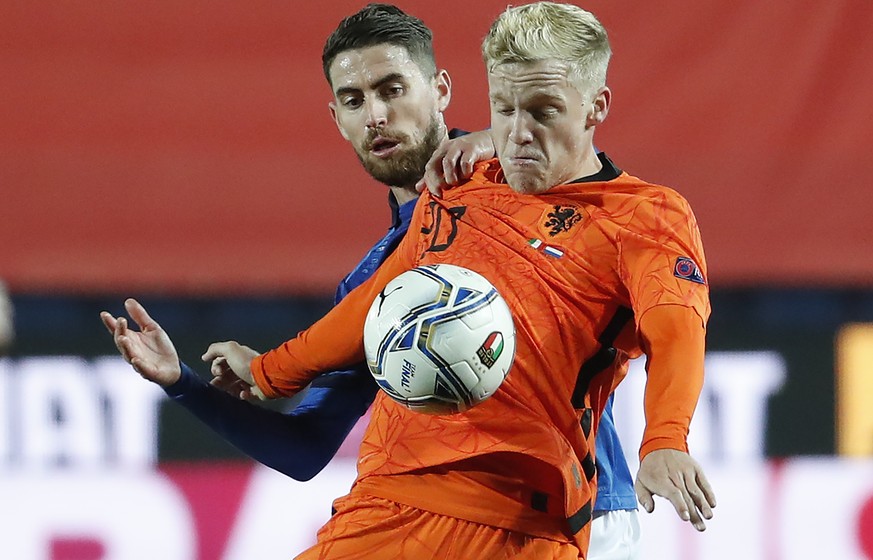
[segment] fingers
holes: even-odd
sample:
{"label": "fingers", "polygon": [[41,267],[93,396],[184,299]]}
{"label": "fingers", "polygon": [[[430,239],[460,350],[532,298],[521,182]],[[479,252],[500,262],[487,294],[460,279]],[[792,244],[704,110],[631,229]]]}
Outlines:
{"label": "fingers", "polygon": [[149,315],[141,304],[133,298],[128,298],[124,304],[127,311],[130,316],[143,331],[151,330],[161,328]]}
{"label": "fingers", "polygon": [[256,402],[268,400],[262,391],[255,385],[251,386],[245,385],[239,392],[239,399],[251,402]]}
{"label": "fingers", "polygon": [[643,508],[649,513],[653,512],[655,508],[655,505],[652,492],[638,479],[635,483],[635,489],[638,501]]}
{"label": "fingers", "polygon": [[704,531],[706,527],[692,496],[692,490],[688,486],[688,480],[686,477],[678,488],[680,494],[683,502],[682,511],[679,516],[684,520],[688,520],[697,531]]}
{"label": "fingers", "polygon": [[[716,506],[715,494],[711,486],[702,471],[698,470],[693,473],[693,478],[688,486],[689,493],[695,509],[699,511],[704,519],[712,519],[713,515],[712,508]],[[701,531],[706,528],[702,521],[700,523],[703,528],[698,528],[696,524],[694,527]]]}
{"label": "fingers", "polygon": [[685,504],[685,508],[689,513],[688,519],[697,531],[705,531],[706,527],[704,519],[712,519],[713,515],[712,509],[715,505],[715,496],[711,486],[705,476],[702,470],[696,462],[692,460],[690,464],[685,471],[678,472],[678,486]]}
{"label": "fingers", "polygon": [[457,169],[458,165],[458,160],[462,154],[456,150],[451,150],[442,158],[442,164],[443,174],[442,172],[443,181],[448,185],[456,185],[459,181]]}
{"label": "fingers", "polygon": [[[133,298],[128,298],[124,303],[126,309],[131,318],[135,321],[142,331],[160,329],[160,327],[148,314],[143,306]],[[128,328],[127,321],[124,317],[116,318],[108,312],[104,311],[100,313],[100,317],[107,330],[116,337],[125,336]]]}
{"label": "fingers", "polygon": [[[698,469],[692,468],[688,470],[675,470],[669,473],[661,473],[657,476],[650,476],[638,477],[634,485],[640,505],[651,514],[655,509],[654,495],[658,495],[669,501],[679,518],[690,523],[697,531],[706,531],[706,525],[704,519],[712,519],[713,513],[711,508],[715,498],[709,483]],[[698,484],[699,480],[703,480],[702,484]]]}
{"label": "fingers", "polygon": [[713,515],[712,510],[702,490],[696,485],[696,484],[688,485],[689,502],[691,502],[689,507],[696,511],[700,512],[703,518],[707,519],[711,519]]}
{"label": "fingers", "polygon": [[211,385],[229,394],[242,400],[254,401],[259,400],[264,400],[263,393],[258,389],[249,385],[242,380],[232,375],[223,375],[214,377],[210,382]]}
{"label": "fingers", "polygon": [[232,395],[238,395],[241,391],[246,390],[249,386],[237,377],[232,375],[222,375],[216,376],[210,381],[210,384],[219,389]]}
{"label": "fingers", "polygon": [[651,513],[654,509],[654,495],[662,496],[672,504],[678,516],[685,521],[689,521],[696,530],[703,531],[707,528],[704,520],[713,518],[712,508],[715,504],[714,493],[700,466],[687,453],[666,449],[652,452],[644,458],[634,486],[640,503],[646,511]]}
{"label": "fingers", "polygon": [[208,362],[212,362],[215,367],[213,374],[227,371],[246,382],[249,386],[255,384],[254,380],[250,367],[251,361],[260,354],[251,348],[240,344],[234,341],[212,343],[202,357],[203,361]]}
{"label": "fingers", "polygon": [[478,146],[468,147],[461,144],[454,144],[447,151],[446,155],[442,158],[443,172],[442,179],[445,185],[457,185],[472,176],[476,163],[487,159],[486,155]]}
{"label": "fingers", "polygon": [[211,343],[206,352],[202,355],[201,359],[205,362],[209,362],[219,358],[223,358],[228,352],[233,342],[219,342],[215,343]]}
{"label": "fingers", "polygon": [[[124,335],[116,335],[115,338],[116,346],[125,361],[133,365],[136,358],[136,349],[134,348],[133,341],[128,337]],[[141,371],[134,366],[138,373]]]}
{"label": "fingers", "polygon": [[443,181],[444,166],[443,162],[446,151],[445,143],[434,152],[426,164],[423,175],[416,185],[416,191],[421,192],[426,188],[436,197],[441,196],[441,188]]}
{"label": "fingers", "polygon": [[704,531],[706,527],[702,518],[689,491],[686,487],[685,481],[681,480],[675,480],[672,487],[660,494],[668,500],[673,506],[678,516],[684,521],[689,521],[696,530],[700,531]]}
{"label": "fingers", "polygon": [[239,378],[233,378],[229,376],[214,376],[210,381],[211,385],[223,391],[230,393],[233,389],[239,382]]}
{"label": "fingers", "polygon": [[475,150],[461,143],[456,142],[442,145],[434,153],[426,165],[422,179],[416,185],[416,189],[419,193],[426,188],[436,197],[442,197],[443,187],[456,185],[471,175],[474,165],[480,158]]}
{"label": "fingers", "polygon": [[227,364],[226,358],[222,357],[217,357],[212,360],[210,367],[210,371],[213,377],[219,377],[223,375],[232,374],[232,372]]}
{"label": "fingers", "polygon": [[[717,505],[715,493],[710,483],[702,471],[698,471],[696,474],[696,479],[701,490],[704,496],[705,502],[710,508],[714,508]],[[712,514],[710,509],[710,518]]]}
{"label": "fingers", "polygon": [[106,327],[110,334],[114,334],[116,323],[116,319],[109,313],[104,311],[100,313],[100,317],[105,327]]}
{"label": "fingers", "polygon": [[473,173],[475,163],[483,159],[480,157],[474,157],[474,153],[466,153],[458,160],[459,180],[467,179],[471,177]]}
{"label": "fingers", "polygon": [[442,196],[443,187],[457,185],[472,175],[476,163],[495,157],[494,143],[490,131],[479,131],[457,138],[443,142],[437,149],[426,164],[422,178],[416,185],[416,190],[421,193],[426,187],[436,197]]}
{"label": "fingers", "polygon": [[684,521],[688,521],[691,517],[689,512],[688,501],[690,498],[686,498],[685,494],[676,483],[671,483],[673,484],[666,485],[662,491],[657,491],[655,492],[668,500],[673,506],[678,516]]}

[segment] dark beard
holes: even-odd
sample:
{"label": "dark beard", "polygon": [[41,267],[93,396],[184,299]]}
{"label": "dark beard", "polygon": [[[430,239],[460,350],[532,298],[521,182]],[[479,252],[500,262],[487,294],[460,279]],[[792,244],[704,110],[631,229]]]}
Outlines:
{"label": "dark beard", "polygon": [[[367,146],[355,151],[362,165],[373,178],[382,183],[392,187],[411,187],[423,177],[425,165],[441,143],[441,125],[438,119],[434,118],[429,125],[425,135],[420,143],[389,159],[383,160],[370,156]],[[404,135],[391,138],[400,141],[404,141],[408,138]],[[364,145],[370,144],[368,139]]]}

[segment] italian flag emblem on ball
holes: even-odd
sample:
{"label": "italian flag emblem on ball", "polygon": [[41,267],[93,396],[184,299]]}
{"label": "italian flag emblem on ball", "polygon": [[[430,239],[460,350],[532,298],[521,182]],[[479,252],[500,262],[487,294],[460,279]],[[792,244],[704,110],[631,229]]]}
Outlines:
{"label": "italian flag emblem on ball", "polygon": [[482,363],[489,368],[493,366],[495,362],[503,351],[504,341],[502,334],[499,332],[492,332],[487,338],[480,348],[477,350],[477,354]]}

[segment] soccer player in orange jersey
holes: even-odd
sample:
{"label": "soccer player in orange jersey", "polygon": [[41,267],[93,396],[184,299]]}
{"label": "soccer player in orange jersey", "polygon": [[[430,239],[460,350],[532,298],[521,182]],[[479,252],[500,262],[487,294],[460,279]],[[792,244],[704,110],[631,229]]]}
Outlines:
{"label": "soccer player in orange jersey", "polygon": [[426,192],[416,206],[409,234],[376,274],[308,330],[274,350],[252,358],[250,350],[235,343],[214,343],[204,357],[215,360],[220,377],[240,378],[265,397],[295,394],[319,373],[362,360],[362,328],[368,306],[394,276],[416,265],[449,262],[473,269],[490,279],[510,305],[517,325],[517,358],[503,386],[488,400],[458,416],[433,416],[412,412],[380,393],[361,449],[358,479],[348,495],[335,502],[337,513],[319,533],[317,544],[299,558],[526,558],[585,559],[597,478],[593,450],[600,414],[610,393],[626,373],[628,359],[647,354],[646,426],[637,483],[639,501],[651,511],[653,493],[668,498],[681,516],[702,531],[716,501],[703,472],[687,452],[686,434],[702,383],[705,329],[709,309],[704,258],[696,222],[687,202],[673,190],[630,176],[593,148],[593,133],[608,115],[612,92],[604,85],[610,50],[604,29],[592,14],[574,6],[543,2],[507,9],[493,25],[482,46],[489,79],[493,135],[499,159],[481,164],[471,180],[437,198]]}

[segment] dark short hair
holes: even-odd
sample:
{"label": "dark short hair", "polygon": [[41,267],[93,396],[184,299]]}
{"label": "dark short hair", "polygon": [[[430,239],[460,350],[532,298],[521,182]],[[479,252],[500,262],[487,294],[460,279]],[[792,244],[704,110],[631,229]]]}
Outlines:
{"label": "dark short hair", "polygon": [[324,74],[330,84],[331,80],[329,72],[332,63],[339,54],[348,50],[359,49],[385,44],[393,45],[405,48],[411,58],[419,67],[425,76],[432,76],[437,74],[432,42],[432,31],[418,18],[407,14],[397,7],[389,4],[369,4],[358,12],[343,19],[326,41],[322,56]]}

